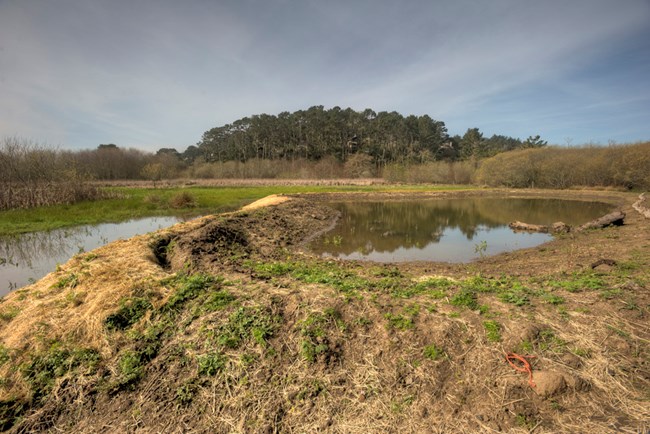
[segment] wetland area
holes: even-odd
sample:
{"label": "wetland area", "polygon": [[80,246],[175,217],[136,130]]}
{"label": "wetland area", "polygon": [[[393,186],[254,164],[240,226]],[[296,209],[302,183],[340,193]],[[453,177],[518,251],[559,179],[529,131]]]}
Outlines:
{"label": "wetland area", "polygon": [[[277,196],[256,207],[200,218],[82,252],[35,283],[13,291],[3,299],[0,312],[3,428],[15,432],[71,430],[96,433],[99,426],[121,431],[272,432],[378,432],[643,432],[647,429],[650,382],[648,313],[650,280],[650,221],[631,207],[637,194],[607,191],[485,190],[464,191],[308,194]],[[624,225],[555,235],[525,247],[490,253],[491,241],[482,237],[514,219],[545,225],[560,220],[575,226],[612,209],[625,212]],[[324,256],[315,245],[342,247],[352,253],[361,252],[372,234],[372,248],[389,252],[440,244],[456,230],[470,247],[471,261],[411,260],[391,262],[338,259],[333,251]],[[532,378],[510,366],[504,355],[518,353],[530,363]],[[515,204],[528,213],[509,213]],[[406,235],[413,228],[420,242]],[[353,244],[357,234],[365,245]]]}

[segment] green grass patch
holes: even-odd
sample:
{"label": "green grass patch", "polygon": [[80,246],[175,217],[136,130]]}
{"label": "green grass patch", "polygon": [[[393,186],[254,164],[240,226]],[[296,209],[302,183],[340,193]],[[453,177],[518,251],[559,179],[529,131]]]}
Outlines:
{"label": "green grass patch", "polygon": [[9,361],[11,357],[9,351],[4,345],[0,344],[0,366],[4,365],[5,363]]}
{"label": "green grass patch", "polygon": [[118,362],[119,375],[118,386],[120,387],[133,384],[141,379],[144,374],[145,365],[147,361],[139,351],[127,350],[121,356]]}
{"label": "green grass patch", "polygon": [[117,312],[109,315],[104,322],[106,328],[111,331],[120,330],[124,330],[139,321],[152,306],[148,299],[140,297],[134,297],[132,298],[125,298],[120,301],[120,307]]}
{"label": "green grass patch", "polygon": [[176,288],[176,291],[168,300],[164,307],[164,310],[171,311],[180,309],[187,301],[195,299],[209,291],[219,291],[224,278],[216,277],[206,274],[199,273],[191,275],[180,274],[170,279],[164,281],[163,284],[167,284]]}
{"label": "green grass patch", "polygon": [[9,321],[13,319],[20,313],[20,309],[16,306],[10,306],[0,310],[0,321],[8,322]]}
{"label": "green grass patch", "polygon": [[406,315],[386,313],[384,316],[388,321],[389,328],[397,329],[403,331],[408,330],[414,328],[414,323],[413,318]]}
{"label": "green grass patch", "polygon": [[485,321],[484,320],[483,324],[486,334],[487,339],[491,342],[499,342],[501,339],[501,325],[497,322],[493,320]]}
{"label": "green grass patch", "polygon": [[213,376],[223,371],[226,365],[227,359],[223,354],[216,352],[211,352],[204,355],[197,356],[198,367],[198,371],[199,375],[206,376]]}
{"label": "green grass patch", "polygon": [[70,374],[76,376],[87,374],[92,374],[95,370],[101,358],[99,354],[96,350],[87,348],[69,348],[58,342],[53,342],[50,346],[47,351],[39,353],[33,354],[28,361],[22,364],[19,369],[26,382],[30,385],[34,399],[38,400],[46,396],[51,390],[55,379]]}
{"label": "green grass patch", "polygon": [[430,360],[435,361],[445,356],[446,356],[446,354],[443,349],[435,344],[430,344],[432,345],[425,346],[423,349],[423,353],[424,357]]}
{"label": "green grass patch", "polygon": [[393,285],[386,285],[386,282],[390,282],[390,278],[385,278],[377,284],[381,287],[388,287],[392,296],[398,298],[410,298],[419,295],[426,295],[430,297],[438,299],[443,298],[447,295],[447,290],[453,285],[453,281],[445,278],[430,278],[416,283],[410,282],[405,283],[403,280],[393,280]]}
{"label": "green grass patch", "polygon": [[61,289],[64,288],[74,288],[78,285],[79,281],[78,275],[74,273],[71,273],[62,277],[51,287]]}
{"label": "green grass patch", "polygon": [[548,282],[548,285],[553,288],[565,290],[569,292],[578,292],[590,290],[599,290],[605,288],[607,284],[601,276],[593,273],[575,273],[560,280],[552,280]]}
{"label": "green grass patch", "polygon": [[477,295],[475,291],[467,288],[463,288],[450,299],[450,304],[460,307],[465,307],[471,310],[479,310],[479,305],[477,299]]}
{"label": "green grass patch", "polygon": [[224,347],[233,349],[238,348],[245,342],[251,339],[261,346],[266,347],[269,339],[273,334],[279,319],[273,317],[267,312],[259,307],[240,307],[230,314],[227,322],[219,327],[214,332],[214,336],[218,344]]}
{"label": "green grass patch", "polygon": [[356,296],[358,290],[372,289],[374,286],[373,282],[347,270],[334,263],[309,263],[297,261],[298,262],[263,262],[250,264],[258,277],[263,278],[269,278],[287,276],[305,283],[327,285],[349,296]]}
{"label": "green grass patch", "polygon": [[297,325],[302,338],[300,342],[300,352],[303,358],[311,363],[315,362],[318,356],[329,351],[329,344],[328,333],[332,330],[337,329],[341,331],[345,331],[346,327],[340,312],[332,308],[328,308],[321,312],[312,312],[302,321]]}

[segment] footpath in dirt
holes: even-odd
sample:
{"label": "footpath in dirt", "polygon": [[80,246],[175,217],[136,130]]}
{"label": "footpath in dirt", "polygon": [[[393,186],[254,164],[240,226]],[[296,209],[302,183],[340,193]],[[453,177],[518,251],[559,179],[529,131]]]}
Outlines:
{"label": "footpath in dirt", "polygon": [[[38,282],[7,295],[0,305],[0,429],[12,432],[186,432],[217,433],[330,432],[334,433],[469,432],[575,433],[646,432],[650,427],[650,330],[648,319],[650,303],[650,220],[632,207],[638,195],[614,192],[480,191],[419,194],[424,197],[459,195],[496,195],[514,197],[556,197],[609,202],[626,214],[623,225],[556,235],[554,240],[539,247],[483,258],[469,264],[423,263],[381,264],[323,259],[309,252],[306,242],[335,225],[338,213],[324,203],[325,195],[276,196],[237,212],[205,217],[80,254]],[[397,200],[404,195],[373,193],[372,199]],[[353,199],[369,198],[364,192]]]}

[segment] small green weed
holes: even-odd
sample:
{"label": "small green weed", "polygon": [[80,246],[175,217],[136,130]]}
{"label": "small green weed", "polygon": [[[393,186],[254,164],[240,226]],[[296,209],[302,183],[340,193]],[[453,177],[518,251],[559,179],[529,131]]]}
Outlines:
{"label": "small green weed", "polygon": [[197,390],[197,386],[191,381],[184,384],[177,388],[175,395],[176,402],[181,406],[185,406],[189,405],[192,401],[195,395]]}
{"label": "small green weed", "polygon": [[537,349],[541,352],[550,351],[555,353],[559,353],[563,352],[566,346],[566,342],[560,338],[556,336],[554,331],[550,329],[542,329],[538,334],[536,342]]}
{"label": "small green weed", "polygon": [[499,342],[501,339],[501,335],[500,333],[501,327],[499,323],[490,319],[489,321],[484,321],[483,324],[486,334],[487,339],[491,342]]}
{"label": "small green weed", "polygon": [[591,351],[590,349],[575,347],[572,351],[573,354],[580,357],[587,358],[591,357]]}
{"label": "small green weed", "polygon": [[226,307],[236,299],[236,297],[228,292],[224,290],[209,294],[205,301],[201,305],[202,309],[207,312],[211,312],[221,310]]}
{"label": "small green weed", "polygon": [[4,345],[0,344],[0,366],[4,365],[6,362],[10,360],[10,355],[9,351]]}
{"label": "small green weed", "polygon": [[117,312],[111,314],[104,320],[104,324],[107,329],[112,331],[119,330],[124,330],[139,321],[152,306],[148,299],[140,297],[136,297],[132,298],[123,298],[120,302],[120,307]]}
{"label": "small green weed", "polygon": [[610,289],[605,289],[601,290],[599,295],[602,299],[609,300],[613,299],[621,295],[622,291],[618,288],[614,288]]}
{"label": "small green weed", "polygon": [[164,307],[165,310],[172,310],[177,309],[189,300],[194,299],[206,291],[219,289],[220,285],[224,279],[205,274],[200,274],[188,275],[181,274],[165,282],[170,283],[177,288],[176,292],[172,295]]}
{"label": "small green weed", "polygon": [[79,277],[74,273],[70,273],[69,275],[61,277],[52,287],[61,289],[64,288],[75,288],[79,283]]}
{"label": "small green weed", "polygon": [[144,375],[144,365],[145,361],[140,353],[132,350],[128,350],[123,353],[118,362],[119,376],[118,385],[123,386],[135,383]]}
{"label": "small green weed", "polygon": [[403,331],[408,330],[414,328],[414,323],[412,318],[401,314],[394,315],[396,314],[386,313],[384,316],[388,321],[389,328],[397,329]]}
{"label": "small green weed", "polygon": [[213,376],[218,373],[223,371],[226,365],[226,360],[225,356],[216,352],[212,352],[207,354],[203,355],[197,357],[198,367],[198,371],[199,375],[208,376]]}
{"label": "small green weed", "polygon": [[329,351],[327,332],[334,327],[343,331],[345,330],[345,325],[342,319],[340,312],[332,308],[327,308],[322,313],[314,312],[299,324],[300,333],[303,338],[300,344],[300,351],[304,359],[313,363],[319,355]]}
{"label": "small green weed", "polygon": [[479,255],[482,259],[486,256],[487,248],[487,241],[484,240],[474,246],[475,248],[475,253]]}
{"label": "small green weed", "polygon": [[9,321],[13,319],[20,313],[20,309],[16,306],[10,306],[2,310],[0,310],[0,320],[5,322]]}
{"label": "small green weed", "polygon": [[446,355],[443,349],[435,344],[430,344],[432,345],[425,346],[423,350],[423,356],[433,361],[435,361]]}
{"label": "small green weed", "polygon": [[251,338],[261,346],[266,346],[268,340],[273,334],[277,320],[271,317],[269,313],[260,308],[246,307],[238,307],[229,317],[228,322],[217,329],[215,333],[219,345],[229,348],[239,348],[247,339]]}
{"label": "small green weed", "polygon": [[458,293],[451,298],[450,303],[455,306],[461,307],[465,307],[471,310],[479,310],[479,305],[477,299],[477,295],[475,291],[468,288],[462,288]]}
{"label": "small green weed", "polygon": [[311,399],[315,398],[319,395],[326,390],[325,385],[321,381],[317,380],[308,381],[298,393],[295,398],[296,400],[301,401],[307,399]]}

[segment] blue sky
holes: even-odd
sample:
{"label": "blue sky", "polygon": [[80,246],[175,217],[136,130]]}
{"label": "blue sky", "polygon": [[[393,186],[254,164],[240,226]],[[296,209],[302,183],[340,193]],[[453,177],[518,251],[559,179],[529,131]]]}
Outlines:
{"label": "blue sky", "polygon": [[252,114],[294,111],[316,105],[395,111],[405,114],[425,114],[445,122],[451,134],[463,134],[467,128],[478,127],[485,135],[500,134],[524,138],[538,133],[551,144],[618,143],[650,140],[650,0],[448,0],[405,0],[401,2],[382,0],[189,0],[185,1],[157,0],[0,0],[0,137],[17,136],[70,149],[89,149],[106,142],[153,151],[166,146],[182,150],[199,141],[204,131]]}

